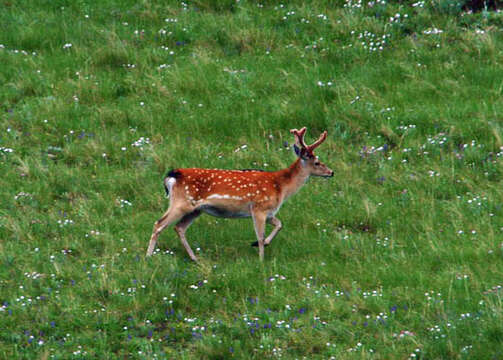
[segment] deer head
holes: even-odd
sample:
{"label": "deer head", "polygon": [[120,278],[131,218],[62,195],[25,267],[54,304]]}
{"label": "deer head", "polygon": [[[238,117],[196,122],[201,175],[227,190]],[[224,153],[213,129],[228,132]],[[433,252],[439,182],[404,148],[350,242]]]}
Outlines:
{"label": "deer head", "polygon": [[322,143],[324,142],[327,136],[327,131],[323,132],[317,141],[310,145],[307,145],[304,140],[304,136],[306,132],[306,127],[299,130],[295,129],[290,130],[291,133],[294,134],[295,138],[294,150],[296,154],[301,160],[301,164],[305,170],[307,170],[310,175],[314,176],[331,177],[334,175],[334,171],[328,168],[324,163],[320,162],[319,158],[314,154],[314,150]]}

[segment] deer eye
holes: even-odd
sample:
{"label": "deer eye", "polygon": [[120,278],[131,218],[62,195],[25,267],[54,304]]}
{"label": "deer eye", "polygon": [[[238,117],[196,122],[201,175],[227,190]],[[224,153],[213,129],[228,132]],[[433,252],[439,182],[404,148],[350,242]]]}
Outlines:
{"label": "deer eye", "polygon": [[314,163],[315,166],[319,166],[321,163],[318,161]]}

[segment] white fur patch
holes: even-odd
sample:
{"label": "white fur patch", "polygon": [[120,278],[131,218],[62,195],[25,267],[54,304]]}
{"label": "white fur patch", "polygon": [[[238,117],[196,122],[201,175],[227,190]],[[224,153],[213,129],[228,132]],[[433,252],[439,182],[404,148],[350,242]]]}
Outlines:
{"label": "white fur patch", "polygon": [[208,195],[207,199],[227,199],[231,197],[228,195],[213,194],[209,196]]}
{"label": "white fur patch", "polygon": [[238,196],[231,196],[227,194],[223,195],[217,194],[213,194],[209,196],[208,195],[207,199],[227,199],[242,200],[242,198]]}
{"label": "white fur patch", "polygon": [[[170,177],[166,179],[165,182],[166,185],[170,194],[171,194],[173,186],[175,185],[176,181],[176,179],[172,177]],[[169,198],[169,195],[168,196]]]}

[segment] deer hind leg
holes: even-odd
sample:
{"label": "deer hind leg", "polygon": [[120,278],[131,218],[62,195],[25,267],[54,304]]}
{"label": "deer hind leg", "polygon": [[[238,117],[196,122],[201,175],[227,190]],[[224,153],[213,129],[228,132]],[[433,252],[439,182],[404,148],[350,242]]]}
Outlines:
{"label": "deer hind leg", "polygon": [[[274,227],[270,234],[265,238],[264,242],[264,246],[268,246],[276,235],[278,234],[282,227],[282,223],[279,219],[275,217],[272,217],[267,219],[267,223],[273,225]],[[258,245],[258,241],[252,243],[252,246],[257,247]]]}
{"label": "deer hind leg", "polygon": [[264,243],[265,225],[267,216],[265,213],[258,211],[252,211],[252,216],[255,230],[258,241],[259,253],[260,260],[263,261],[264,257]]}
{"label": "deer hind leg", "polygon": [[201,215],[201,211],[197,210],[193,212],[184,216],[176,225],[174,229],[180,238],[181,241],[186,250],[190,257],[193,261],[197,261],[197,259],[189,245],[185,237],[185,233],[188,228],[195,219]]}
{"label": "deer hind leg", "polygon": [[183,216],[187,214],[187,212],[181,209],[174,206],[170,206],[170,207],[162,217],[155,223],[149,244],[146,256],[151,256],[155,248],[157,240],[161,232],[168,226],[180,220]]}

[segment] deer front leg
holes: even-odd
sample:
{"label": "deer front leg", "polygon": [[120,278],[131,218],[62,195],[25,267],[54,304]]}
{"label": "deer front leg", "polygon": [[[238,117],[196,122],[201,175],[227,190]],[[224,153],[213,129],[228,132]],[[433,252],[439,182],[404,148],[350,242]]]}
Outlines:
{"label": "deer front leg", "polygon": [[[269,235],[264,241],[264,246],[268,246],[275,236],[278,234],[282,227],[282,223],[279,219],[275,217],[270,217],[272,218],[267,218],[267,223],[273,225],[274,227],[270,234]],[[258,245],[258,241],[252,243],[252,246],[257,247]]]}
{"label": "deer front leg", "polygon": [[252,216],[255,230],[258,241],[259,253],[260,260],[263,261],[264,257],[264,239],[265,225],[267,216],[265,212],[255,210],[253,211],[252,212]]}
{"label": "deer front leg", "polygon": [[279,219],[275,217],[270,217],[272,218],[268,218],[267,222],[275,227],[273,229],[271,232],[268,237],[264,240],[264,245],[266,246],[270,244],[270,243],[273,239],[279,232],[282,228],[282,224],[280,220]]}

